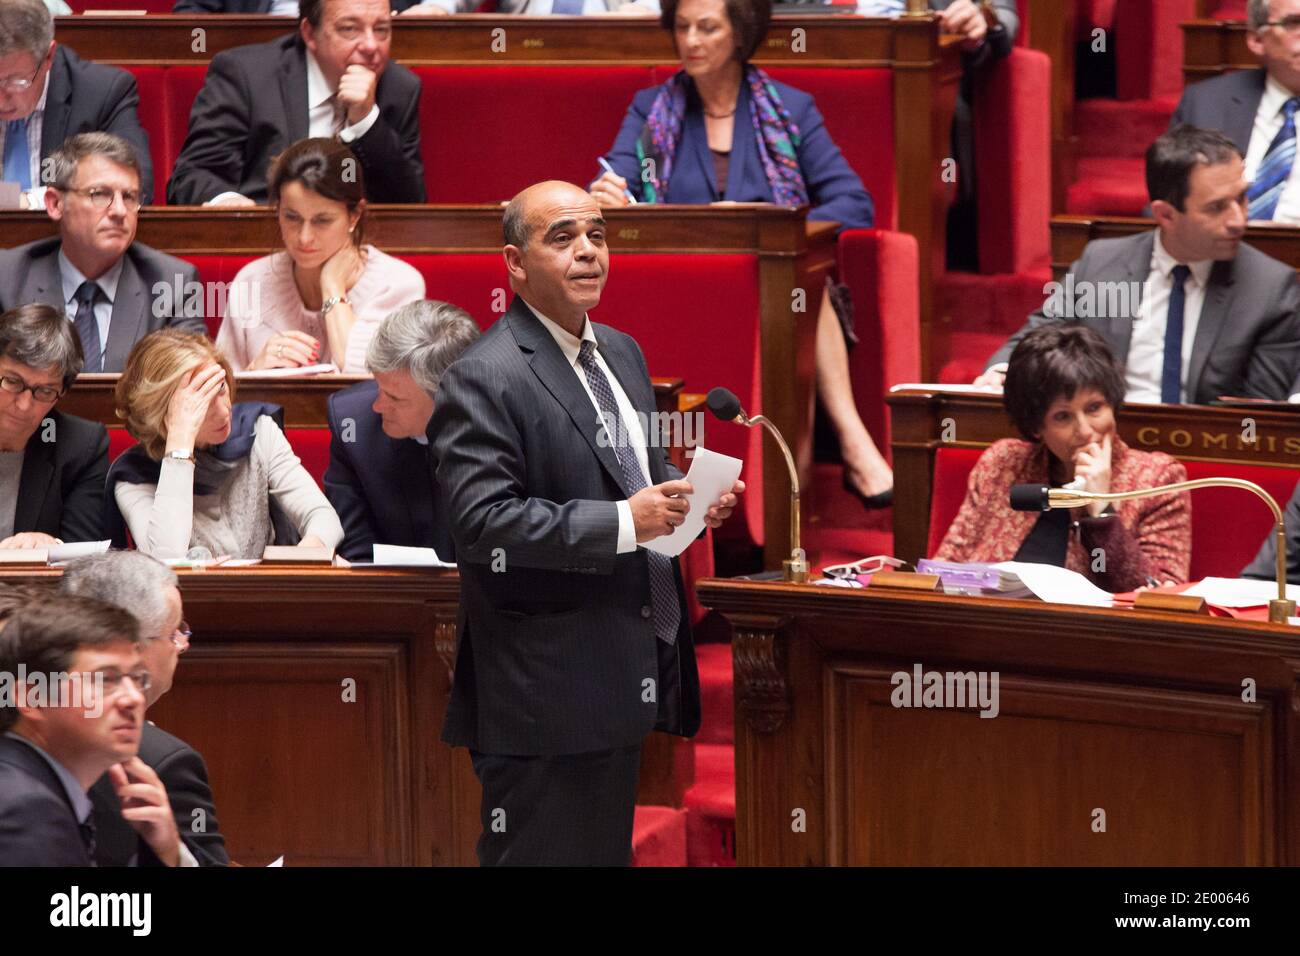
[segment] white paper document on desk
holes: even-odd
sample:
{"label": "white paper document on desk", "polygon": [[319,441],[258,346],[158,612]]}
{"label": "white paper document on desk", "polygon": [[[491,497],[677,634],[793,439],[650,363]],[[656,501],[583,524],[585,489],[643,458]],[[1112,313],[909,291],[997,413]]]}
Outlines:
{"label": "white paper document on desk", "polygon": [[399,546],[375,543],[373,547],[373,567],[428,567],[455,568],[456,564],[443,561],[432,548]]}
{"label": "white paper document on desk", "polygon": [[640,546],[670,557],[677,557],[693,542],[704,529],[704,520],[708,510],[724,493],[729,492],[740,475],[743,465],[742,460],[697,447],[686,480],[693,486],[693,493],[685,497],[690,507],[683,523],[670,534],[654,539]]}
{"label": "white paper document on desk", "polygon": [[[1266,580],[1207,577],[1180,593],[1204,598],[1208,604],[1225,608],[1263,607],[1278,597],[1276,581]],[[1300,585],[1286,585],[1287,597],[1291,600],[1300,600]]]}
{"label": "white paper document on desk", "polygon": [[991,565],[996,569],[1015,574],[1025,586],[1037,597],[1046,602],[1079,606],[1108,607],[1113,606],[1113,595],[1099,588],[1081,574],[1060,566],[1026,562],[1007,561]]}
{"label": "white paper document on desk", "polygon": [[48,559],[51,564],[73,560],[80,557],[93,555],[107,552],[112,544],[109,540],[97,541],[69,542],[57,545],[49,549]]}

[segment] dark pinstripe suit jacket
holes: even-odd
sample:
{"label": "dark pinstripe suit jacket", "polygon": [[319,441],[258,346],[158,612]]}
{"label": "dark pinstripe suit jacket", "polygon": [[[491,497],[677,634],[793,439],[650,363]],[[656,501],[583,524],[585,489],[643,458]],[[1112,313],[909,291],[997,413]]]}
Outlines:
{"label": "dark pinstripe suit jacket", "polygon": [[[450,518],[461,576],[458,658],[442,740],[488,753],[519,755],[574,754],[635,744],[656,727],[658,686],[680,687],[679,720],[661,729],[689,737],[699,728],[699,684],[679,568],[676,572],[683,619],[673,658],[678,680],[660,679],[653,631],[647,560],[643,550],[617,556],[617,501],[628,498],[613,449],[601,444],[596,409],[553,337],[518,297],[505,315],[463,354],[442,379],[428,432],[437,462],[436,475]],[[652,415],[656,404],[644,359],[634,339],[614,329],[593,323],[601,354],[637,410]],[[649,462],[652,484],[680,477],[663,449],[650,448]]]}

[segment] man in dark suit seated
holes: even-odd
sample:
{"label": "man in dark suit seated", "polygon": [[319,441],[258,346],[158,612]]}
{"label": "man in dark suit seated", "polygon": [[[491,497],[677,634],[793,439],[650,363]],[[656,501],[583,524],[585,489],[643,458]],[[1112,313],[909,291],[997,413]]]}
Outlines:
{"label": "man in dark suit seated", "polygon": [[1220,131],[1233,141],[1244,157],[1246,179],[1250,181],[1248,217],[1252,220],[1300,222],[1300,167],[1294,161],[1296,149],[1296,112],[1300,105],[1300,0],[1248,0],[1246,44],[1262,64],[1258,69],[1233,71],[1187,86],[1171,120],[1171,128],[1183,123]]}
{"label": "man in dark suit seated", "polygon": [[116,134],[131,144],[142,172],[140,190],[143,204],[152,203],[153,176],[148,137],[136,116],[139,99],[134,78],[122,69],[81,60],[72,50],[54,42],[53,19],[42,0],[0,0],[0,150],[3,156],[3,180],[20,183],[26,208],[43,209],[43,162],[67,137],[85,132],[101,131]]}
{"label": "man in dark suit seated", "polygon": [[[183,619],[182,599],[176,574],[164,564],[138,551],[118,551],[76,559],[68,564],[58,586],[61,593],[96,599],[130,612],[140,624],[140,660],[150,677],[150,686],[145,692],[146,710],[171,689],[180,655],[188,648],[191,635]],[[179,833],[200,865],[229,865],[229,860],[219,828],[204,759],[194,748],[145,719],[139,745],[139,758],[157,774],[167,793]],[[90,790],[98,836],[96,859],[99,866],[129,866],[144,849],[143,842],[122,815],[110,777],[104,776]]]}
{"label": "man in dark suit seated", "polygon": [[389,61],[392,23],[388,0],[301,0],[299,31],[279,40],[222,51],[213,58],[192,110],[187,137],[168,184],[168,201],[173,204],[253,205],[267,202],[267,174],[271,158],[303,138],[336,136],[355,153],[363,168],[368,200],[373,202],[422,203],[426,197],[418,127],[420,81],[409,69]]}
{"label": "man in dark suit seated", "polygon": [[[442,740],[468,749],[483,792],[478,856],[481,864],[628,865],[641,742],[653,729],[690,737],[700,726],[699,683],[682,582],[676,559],[638,548],[684,523],[691,489],[658,443],[649,444],[640,422],[652,419],[657,408],[644,357],[634,339],[586,316],[599,302],[609,265],[605,222],[595,201],[583,188],[549,181],[524,190],[505,209],[504,254],[515,298],[506,313],[448,369],[440,388],[429,431],[456,544],[461,588],[457,663]],[[705,524],[717,528],[730,513],[743,482],[706,509]]]}
{"label": "man in dark suit seated", "polygon": [[345,538],[338,551],[350,561],[370,561],[374,543],[432,548],[443,561],[455,561],[454,545],[429,461],[429,440],[425,433],[434,408],[434,396],[443,373],[480,334],[474,319],[452,304],[424,300],[405,305],[384,320],[368,346],[367,364],[374,378],[330,395],[327,412],[331,434],[330,462],[324,476],[325,492],[343,524]]}
{"label": "man in dark suit seated", "polygon": [[22,603],[0,624],[0,679],[10,684],[0,711],[0,866],[92,866],[96,851],[96,832],[88,790],[107,771],[123,814],[143,842],[142,865],[193,866],[197,864],[179,838],[166,793],[156,774],[137,757],[149,674],[140,664],[137,623],[129,613],[98,601],[65,595],[36,598]]}
{"label": "man in dark suit seated", "polygon": [[1047,322],[1079,321],[1102,333],[1117,358],[1126,366],[1126,402],[1208,404],[1225,395],[1300,401],[1300,289],[1293,269],[1244,243],[1247,183],[1239,150],[1220,133],[1184,125],[1159,137],[1146,153],[1146,178],[1157,228],[1126,237],[1091,241],[1062,284],[1051,283],[1049,299],[992,358],[976,384],[1001,386],[1009,353],[1026,332]]}
{"label": "man in dark suit seated", "polygon": [[31,303],[45,303],[65,312],[82,343],[85,372],[120,372],[135,342],[163,326],[205,333],[204,319],[186,304],[202,300],[185,290],[197,288],[198,274],[193,265],[135,242],[140,202],[140,169],[130,145],[120,138],[106,133],[85,133],[68,139],[50,158],[54,181],[45,196],[46,213],[59,224],[59,236],[0,251],[0,311]]}
{"label": "man in dark suit seated", "polygon": [[82,364],[80,344],[62,313],[46,305],[27,305],[0,315],[0,549],[49,548],[63,541],[101,540],[109,442],[104,425],[57,412],[54,405],[76,378]]}

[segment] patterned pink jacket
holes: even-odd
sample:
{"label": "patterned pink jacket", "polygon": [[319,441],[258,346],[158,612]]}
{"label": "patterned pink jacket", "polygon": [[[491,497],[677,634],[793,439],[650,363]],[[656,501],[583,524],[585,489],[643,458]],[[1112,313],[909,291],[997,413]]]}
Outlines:
{"label": "patterned pink jacket", "polygon": [[[1180,583],[1188,580],[1191,546],[1191,507],[1188,492],[1116,503],[1114,516],[1090,517],[1085,509],[1073,509],[1066,567],[1083,574],[1100,587],[1113,593],[1129,592],[1146,583],[1147,577]],[[964,502],[934,557],[944,560],[964,562],[997,562],[1012,560],[1039,517],[1036,513],[1012,511],[1009,504],[1010,487],[1020,483],[1049,484],[1049,453],[1043,444],[1011,439],[997,441],[983,453],[971,473]],[[1186,480],[1184,465],[1164,453],[1131,450],[1116,436],[1112,451],[1112,492],[1128,491]]]}

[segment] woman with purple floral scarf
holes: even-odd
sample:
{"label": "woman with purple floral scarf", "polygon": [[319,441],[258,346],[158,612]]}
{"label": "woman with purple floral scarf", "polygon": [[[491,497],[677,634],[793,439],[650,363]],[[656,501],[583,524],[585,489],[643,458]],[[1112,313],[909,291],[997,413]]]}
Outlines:
{"label": "woman with purple floral scarf", "polygon": [[[661,24],[673,34],[682,69],[665,83],[636,94],[607,161],[612,168],[590,186],[591,195],[604,207],[641,203],[771,202],[780,205],[811,204],[810,219],[836,221],[844,228],[871,228],[875,213],[871,198],[832,140],[810,95],[774,80],[748,61],[765,37],[771,16],[771,0],[662,0]],[[817,330],[817,374],[820,399],[838,434],[845,466],[844,485],[869,508],[887,507],[892,499],[893,474],[858,415],[849,378],[846,336],[829,295],[823,295]]]}

